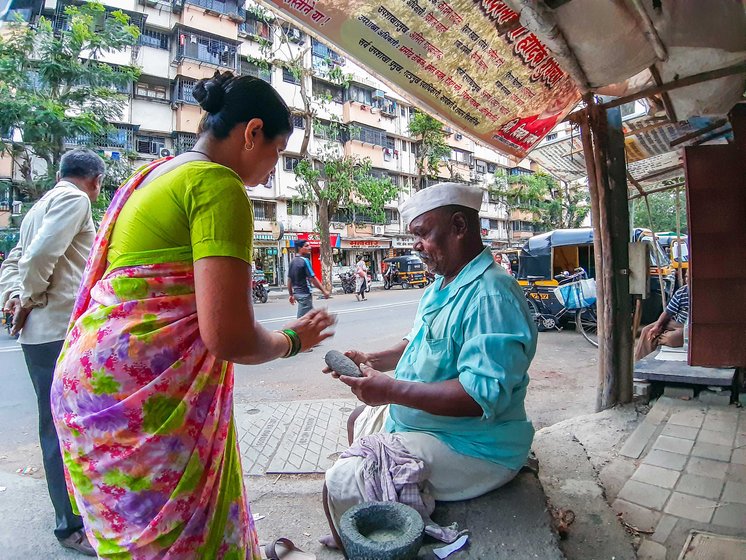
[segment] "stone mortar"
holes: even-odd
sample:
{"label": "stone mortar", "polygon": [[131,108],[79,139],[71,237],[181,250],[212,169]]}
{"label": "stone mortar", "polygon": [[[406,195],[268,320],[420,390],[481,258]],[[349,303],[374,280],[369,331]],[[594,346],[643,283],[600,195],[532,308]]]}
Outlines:
{"label": "stone mortar", "polygon": [[[397,502],[366,502],[353,507],[343,514],[340,523],[340,534],[347,556],[351,560],[410,560],[415,559],[422,544],[424,533],[424,523],[419,513],[410,507]],[[366,536],[377,532],[390,534],[390,539],[372,540]]]}

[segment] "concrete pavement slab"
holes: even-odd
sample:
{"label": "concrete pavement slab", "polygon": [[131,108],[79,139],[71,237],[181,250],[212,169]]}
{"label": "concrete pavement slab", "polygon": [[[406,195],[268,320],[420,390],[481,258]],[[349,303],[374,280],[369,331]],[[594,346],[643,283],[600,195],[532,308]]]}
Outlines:
{"label": "concrete pavement slab", "polygon": [[690,474],[683,474],[676,486],[676,491],[710,499],[718,499],[722,492],[726,482],[722,479]]}
{"label": "concrete pavement slab", "polygon": [[674,487],[680,476],[680,471],[673,470],[646,464],[641,464],[632,476],[633,480],[669,489]]}
{"label": "concrete pavement slab", "polygon": [[730,460],[732,449],[730,446],[725,446],[701,442],[697,442],[694,446],[691,452],[691,456],[726,462]]}
{"label": "concrete pavement slab", "polygon": [[700,429],[672,424],[667,423],[661,432],[661,435],[676,437],[686,439],[695,440]]}
{"label": "concrete pavement slab", "polygon": [[659,449],[685,455],[691,452],[694,443],[692,440],[669,436],[662,435],[658,437],[653,446],[654,449]]}
{"label": "concrete pavement slab", "polygon": [[735,433],[730,431],[726,432],[706,429],[702,428],[696,436],[696,441],[726,446],[732,446],[734,441]]}
{"label": "concrete pavement slab", "polygon": [[746,525],[746,504],[734,503],[726,503],[717,508],[712,521],[714,524],[743,530]]}
{"label": "concrete pavement slab", "polygon": [[712,519],[714,511],[717,506],[716,502],[702,498],[685,494],[674,492],[664,509],[665,513],[692,520],[707,523]]}
{"label": "concrete pavement slab", "polygon": [[725,488],[723,494],[723,501],[746,504],[746,484],[733,481],[726,481]]}
{"label": "concrete pavement slab", "polygon": [[660,543],[664,543],[666,541],[676,525],[679,519],[679,517],[663,514],[660,519],[651,538],[653,540]]}
{"label": "concrete pavement slab", "polygon": [[612,504],[612,508],[621,518],[628,525],[642,532],[649,533],[654,531],[661,516],[660,511],[654,510],[628,502],[622,499],[616,499]]}
{"label": "concrete pavement slab", "polygon": [[661,487],[643,483],[635,480],[629,480],[622,489],[618,496],[619,498],[648,508],[660,510],[666,502],[671,494],[670,490]]}
{"label": "concrete pavement slab", "polygon": [[673,470],[681,470],[687,462],[688,456],[661,450],[654,449],[647,454],[643,459],[643,463],[661,467]]}
{"label": "concrete pavement slab", "polygon": [[637,550],[638,560],[666,560],[666,555],[667,551],[665,546],[651,540],[644,539]]}

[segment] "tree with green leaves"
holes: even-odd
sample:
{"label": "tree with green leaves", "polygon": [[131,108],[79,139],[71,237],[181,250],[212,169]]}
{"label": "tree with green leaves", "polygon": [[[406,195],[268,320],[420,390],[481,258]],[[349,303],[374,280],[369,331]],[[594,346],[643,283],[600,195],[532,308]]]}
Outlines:
{"label": "tree with green leaves", "polygon": [[[409,133],[419,138],[416,147],[416,164],[418,173],[415,184],[415,189],[419,190],[425,187],[424,179],[438,179],[439,169],[443,159],[450,156],[451,150],[445,140],[446,134],[442,123],[430,115],[417,111],[413,116],[409,124]],[[452,169],[451,171],[452,179],[457,180]]]}
{"label": "tree with green leaves", "polygon": [[[384,205],[397,197],[398,187],[388,178],[377,178],[371,174],[371,160],[343,154],[333,140],[326,140],[315,154],[309,155],[300,161],[295,170],[298,183],[299,199],[318,204],[318,231],[320,238],[320,249],[324,288],[331,291],[333,262],[329,231],[329,223],[332,216],[342,209],[346,211],[350,223],[354,223],[356,214],[361,212],[377,223],[383,223],[385,219]],[[333,123],[327,127],[327,138],[336,138],[340,125]]]}
{"label": "tree with green leaves", "polygon": [[654,193],[647,196],[650,207],[650,215],[644,197],[634,199],[631,204],[632,225],[636,228],[651,229],[651,222],[655,232],[667,231],[677,232],[677,196],[679,209],[680,230],[683,235],[688,232],[686,209],[686,196],[681,190],[676,188],[668,190]]}
{"label": "tree with green leaves", "polygon": [[[41,17],[34,26],[23,22],[11,22],[0,38],[0,128],[3,132],[0,150],[13,159],[23,179],[20,190],[31,199],[39,198],[53,183],[67,138],[82,138],[93,144],[112,130],[110,122],[119,119],[128,97],[117,89],[130,85],[139,77],[139,70],[133,65],[115,67],[101,60],[105,55],[133,48],[138,44],[139,29],[130,23],[129,17],[121,11],[109,11],[99,2],[87,2],[79,6],[66,7],[64,24],[57,30],[48,19]],[[35,161],[44,161],[40,171]]]}
{"label": "tree with green leaves", "polygon": [[492,184],[489,188],[491,197],[505,204],[508,210],[520,210],[530,214],[535,228],[540,231],[547,231],[560,228],[578,228],[590,211],[589,193],[585,187],[564,182],[560,182],[550,175],[543,172],[508,176],[504,171],[497,171],[494,176]]}

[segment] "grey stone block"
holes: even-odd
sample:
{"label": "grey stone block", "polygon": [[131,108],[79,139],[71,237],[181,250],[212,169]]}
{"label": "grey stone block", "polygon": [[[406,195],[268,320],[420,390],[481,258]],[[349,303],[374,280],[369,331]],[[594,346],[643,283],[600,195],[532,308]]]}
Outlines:
{"label": "grey stone block", "polygon": [[653,448],[680,454],[685,455],[690,453],[694,444],[692,440],[668,436],[664,436],[660,435],[654,444]]}
{"label": "grey stone block", "polygon": [[668,421],[669,424],[679,425],[697,428],[700,428],[704,420],[705,416],[704,412],[697,408],[686,408],[688,409],[675,411],[672,414]]}
{"label": "grey stone block", "polygon": [[728,502],[733,502],[746,504],[746,484],[733,481],[726,481],[725,488],[723,494],[723,501]]}
{"label": "grey stone block", "polygon": [[651,537],[654,541],[661,543],[665,543],[671,533],[676,525],[678,519],[677,517],[663,514],[660,519],[654,533]]}
{"label": "grey stone block", "polygon": [[699,475],[689,474],[683,474],[677,484],[675,489],[680,492],[711,499],[715,499],[719,498],[724,486],[724,480],[719,478],[713,478]]}
{"label": "grey stone block", "polygon": [[746,519],[746,504],[734,503],[721,505],[716,511],[712,521],[714,524],[743,530]]}
{"label": "grey stone block", "polygon": [[726,446],[733,446],[734,436],[727,433],[704,429],[701,429],[696,438],[697,442],[707,443]]}
{"label": "grey stone block", "polygon": [[732,463],[728,465],[727,474],[727,479],[732,480],[737,482],[746,483],[746,465]]}
{"label": "grey stone block", "polygon": [[664,509],[664,512],[672,515],[705,523],[710,522],[717,504],[713,501],[698,497],[680,493],[674,492]]}
{"label": "grey stone block", "polygon": [[654,530],[661,516],[660,512],[643,507],[626,501],[621,499],[616,499],[612,504],[612,509],[622,518],[624,522],[641,531],[649,532]]}
{"label": "grey stone block", "polygon": [[725,478],[728,468],[728,464],[723,462],[696,457],[692,457],[689,461],[684,472],[715,478]]}
{"label": "grey stone block", "polygon": [[708,390],[703,390],[698,394],[697,399],[702,403],[715,406],[727,406],[730,404],[731,396],[730,391],[713,392]]}
{"label": "grey stone block", "polygon": [[666,502],[671,492],[664,488],[647,484],[633,480],[629,480],[619,493],[618,498],[649,508],[660,510]]}
{"label": "grey stone block", "polygon": [[694,391],[692,388],[680,387],[670,385],[666,385],[664,389],[664,396],[671,398],[678,399],[683,399],[688,400],[694,398]]}
{"label": "grey stone block", "polygon": [[647,454],[643,461],[644,464],[649,464],[673,470],[682,470],[687,461],[688,456],[661,450],[654,449]]}
{"label": "grey stone block", "polygon": [[671,489],[675,486],[680,476],[680,472],[676,470],[672,470],[642,463],[632,477],[632,479],[641,482],[664,488]]}
{"label": "grey stone block", "polygon": [[651,383],[648,381],[638,380],[634,380],[633,385],[633,395],[636,397],[640,397],[649,398],[651,390]]}
{"label": "grey stone block", "polygon": [[671,400],[661,396],[655,403],[646,416],[645,421],[655,425],[660,424],[667,417],[671,410]]}
{"label": "grey stone block", "polygon": [[695,440],[700,429],[691,427],[672,424],[667,424],[662,431],[661,434],[662,435],[681,438],[686,439]]}
{"label": "grey stone block", "polygon": [[639,458],[645,449],[650,439],[656,433],[657,425],[646,421],[645,420],[638,426],[630,437],[629,437],[620,451],[620,455],[636,459]]}
{"label": "grey stone block", "polygon": [[746,448],[740,447],[742,448],[735,449],[732,454],[731,459],[731,463],[746,465]]}
{"label": "grey stone block", "polygon": [[727,462],[730,458],[732,451],[731,447],[702,442],[697,442],[691,452],[692,456]]}
{"label": "grey stone block", "polygon": [[638,560],[666,560],[666,555],[667,551],[666,547],[654,541],[645,539],[641,543],[637,553]]}
{"label": "grey stone block", "polygon": [[[703,429],[715,431],[730,435],[735,435],[737,430],[737,423],[735,414],[725,416],[721,414],[717,414],[717,412],[724,411],[730,412],[730,409],[723,409],[719,408],[715,410],[711,409],[709,410],[701,426]],[[733,408],[733,413],[736,411]]]}

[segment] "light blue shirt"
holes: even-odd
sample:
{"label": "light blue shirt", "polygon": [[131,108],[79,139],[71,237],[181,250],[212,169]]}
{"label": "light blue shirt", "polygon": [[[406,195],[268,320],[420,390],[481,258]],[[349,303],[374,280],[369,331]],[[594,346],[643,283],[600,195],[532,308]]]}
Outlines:
{"label": "light blue shirt", "polygon": [[511,469],[518,469],[524,464],[532,442],[534,430],[525,413],[524,400],[529,381],[528,369],[536,348],[537,331],[529,313],[524,294],[516,281],[494,262],[489,249],[485,250],[465,266],[451,283],[442,288],[443,277],[439,277],[424,293],[419,305],[413,329],[407,337],[409,342],[395,370],[396,379],[414,382],[432,383],[458,379],[466,392],[482,407],[482,417],[452,417],[433,415],[417,409],[391,404],[385,429],[389,432],[427,432],[438,438],[458,453],[487,460]]}

